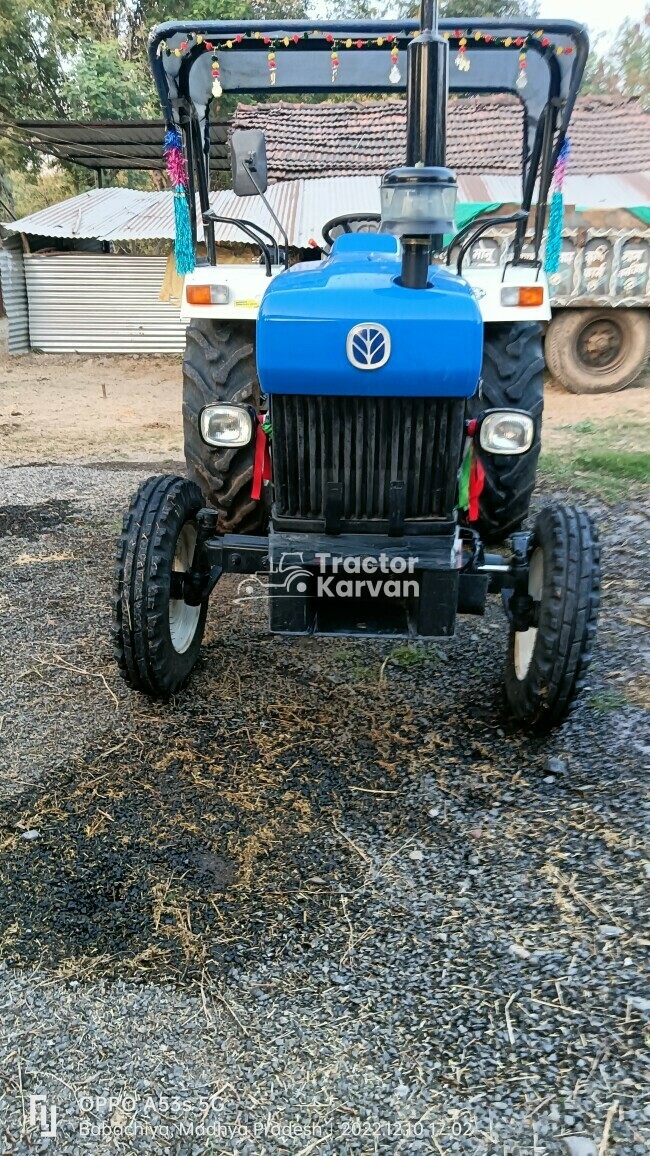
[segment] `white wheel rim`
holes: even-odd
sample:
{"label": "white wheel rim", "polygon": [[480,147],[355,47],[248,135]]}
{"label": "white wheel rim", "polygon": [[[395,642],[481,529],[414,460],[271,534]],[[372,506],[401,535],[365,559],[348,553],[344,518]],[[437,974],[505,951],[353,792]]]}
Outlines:
{"label": "white wheel rim", "polygon": [[[537,627],[532,627],[525,631],[515,632],[514,645],[514,661],[516,676],[522,682],[528,673],[532,661],[538,632]],[[543,594],[544,572],[544,559],[542,549],[538,547],[534,550],[530,561],[528,587],[528,593],[534,602],[540,603]]]}
{"label": "white wheel rim", "polygon": [[[187,651],[195,635],[199,620],[201,607],[188,605],[183,599],[169,599],[169,625],[172,644],[177,653],[182,654]],[[187,522],[182,528],[177,541],[171,570],[178,572],[186,572],[191,568],[197,536],[197,526],[192,522]]]}

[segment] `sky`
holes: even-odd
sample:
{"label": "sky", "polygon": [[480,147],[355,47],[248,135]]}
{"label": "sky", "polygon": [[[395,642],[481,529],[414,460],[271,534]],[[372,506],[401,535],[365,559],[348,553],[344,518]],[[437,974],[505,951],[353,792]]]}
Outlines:
{"label": "sky", "polygon": [[588,25],[591,34],[605,33],[608,38],[612,38],[618,27],[627,16],[640,21],[648,5],[647,0],[584,0],[540,0],[540,12],[542,17],[572,19]]}

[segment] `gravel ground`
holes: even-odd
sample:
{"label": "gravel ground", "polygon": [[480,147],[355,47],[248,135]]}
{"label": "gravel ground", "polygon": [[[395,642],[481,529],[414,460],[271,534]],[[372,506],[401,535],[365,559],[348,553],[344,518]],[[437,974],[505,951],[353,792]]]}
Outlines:
{"label": "gravel ground", "polygon": [[257,605],[232,606],[234,586],[225,580],[214,596],[203,658],[189,687],[165,707],[128,691],[113,668],[107,630],[113,543],[124,502],[143,470],[51,467],[0,470],[0,551],[3,676],[0,693],[0,1152],[249,1153],[433,1152],[543,1156],[642,1156],[650,1141],[646,1036],[649,1007],[642,899],[648,881],[641,771],[650,754],[647,519],[633,501],[611,509],[588,499],[605,539],[604,605],[598,658],[584,702],[564,727],[545,740],[521,735],[503,716],[499,691],[504,619],[496,604],[483,619],[464,619],[453,643],[396,649],[391,642],[269,639]]}

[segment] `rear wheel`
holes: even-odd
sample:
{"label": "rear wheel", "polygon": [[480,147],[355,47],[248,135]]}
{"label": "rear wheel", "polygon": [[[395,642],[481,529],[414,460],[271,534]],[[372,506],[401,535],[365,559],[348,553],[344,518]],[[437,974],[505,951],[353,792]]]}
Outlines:
{"label": "rear wheel", "polygon": [[647,310],[621,309],[565,309],[556,313],[547,331],[545,342],[545,354],[548,367],[554,378],[569,391],[579,394],[588,393],[616,392],[631,384],[642,372],[650,352],[650,315]]}
{"label": "rear wheel", "polygon": [[188,678],[197,660],[204,631],[208,602],[207,598],[198,606],[190,606],[180,595],[173,574],[191,569],[197,534],[197,514],[204,504],[201,492],[193,482],[175,476],[161,476],[146,480],[132,498],[118,543],[113,604],[113,628],[114,652],[121,673],[130,685],[155,697],[167,698],[178,690]]}
{"label": "rear wheel", "polygon": [[467,402],[467,416],[472,419],[488,408],[516,408],[526,410],[535,420],[535,432],[531,448],[526,454],[509,456],[490,454],[478,447],[477,451],[485,472],[484,488],[479,498],[479,516],[473,526],[486,544],[500,543],[520,528],[527,514],[534,486],[541,439],[544,364],[541,329],[537,322],[517,322],[510,325],[489,323],[485,328],[482,379],[479,393]]}
{"label": "rear wheel", "polygon": [[505,689],[510,708],[516,718],[539,729],[546,729],[560,722],[584,685],[586,671],[592,658],[599,604],[600,577],[598,536],[595,526],[587,516],[575,508],[557,505],[543,510],[537,518],[531,539],[529,557],[528,595],[531,600],[531,623],[527,630],[518,630],[511,626],[505,673]]}
{"label": "rear wheel", "polygon": [[217,509],[219,517],[219,529],[224,532],[259,533],[266,529],[267,516],[264,504],[251,498],[254,461],[254,442],[244,447],[213,449],[204,443],[199,432],[199,415],[205,405],[216,402],[248,404],[259,412],[260,392],[256,369],[254,323],[207,320],[192,321],[187,330],[186,347],[183,365],[183,415],[185,455],[189,477],[200,487],[206,502]]}

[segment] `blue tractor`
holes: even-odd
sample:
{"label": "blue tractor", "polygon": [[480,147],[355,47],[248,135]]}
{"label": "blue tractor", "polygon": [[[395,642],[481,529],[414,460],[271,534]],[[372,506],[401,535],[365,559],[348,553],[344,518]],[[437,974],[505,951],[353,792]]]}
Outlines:
{"label": "blue tractor", "polygon": [[[595,526],[580,509],[557,504],[540,511],[529,533],[521,529],[534,483],[543,401],[542,325],[549,296],[539,257],[553,168],[560,155],[589,48],[583,28],[565,21],[541,31],[532,24],[484,21],[475,29],[439,21],[435,0],[423,0],[419,22],[326,24],[168,23],[155,29],[149,42],[152,66],[171,135],[183,143],[187,187],[179,176],[179,229],[187,212],[191,252],[180,250],[185,265],[184,314],[188,323],[184,407],[188,477],[152,477],[132,497],[118,545],[113,635],[119,668],[133,688],[166,699],[187,681],[199,654],[210,596],[227,572],[241,576],[237,596],[268,598],[270,630],[277,633],[451,637],[457,613],[483,614],[488,594],[501,595],[507,619],[505,693],[514,718],[540,729],[560,722],[580,689],[592,654],[599,600],[599,550]],[[381,215],[330,221],[319,259],[288,264],[288,247],[253,220],[232,219],[263,253],[260,267],[239,270],[217,266],[214,228],[219,219],[210,205],[210,108],[224,91],[329,91],[334,84],[350,92],[407,89],[407,153],[404,166],[386,173],[381,184]],[[455,52],[454,90],[514,92],[525,104],[523,209],[497,223],[515,226],[510,269],[482,288],[462,268],[468,252],[495,219],[479,219],[455,237],[456,178],[444,163],[450,44]],[[231,144],[234,193],[265,199],[267,162],[263,133],[252,129],[233,134]],[[194,264],[198,201],[208,258]],[[537,202],[532,239],[526,234],[535,188]],[[483,299],[492,295],[496,314],[486,314]],[[505,545],[501,554],[484,552],[493,542]]]}

